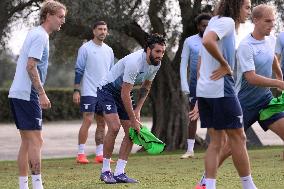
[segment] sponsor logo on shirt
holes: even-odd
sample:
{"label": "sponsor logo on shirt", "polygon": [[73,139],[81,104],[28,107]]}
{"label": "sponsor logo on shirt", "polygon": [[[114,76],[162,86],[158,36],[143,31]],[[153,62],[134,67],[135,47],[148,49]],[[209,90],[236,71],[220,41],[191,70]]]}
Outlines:
{"label": "sponsor logo on shirt", "polygon": [[138,73],[130,73],[129,76],[132,81],[135,81],[137,74]]}

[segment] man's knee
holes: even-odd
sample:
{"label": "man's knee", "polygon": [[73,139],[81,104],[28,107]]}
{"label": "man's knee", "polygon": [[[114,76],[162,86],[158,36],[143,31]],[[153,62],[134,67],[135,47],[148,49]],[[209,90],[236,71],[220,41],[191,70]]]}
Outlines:
{"label": "man's knee", "polygon": [[31,138],[29,141],[29,147],[40,147],[41,148],[44,142],[42,138],[43,137],[33,137],[35,138]]}
{"label": "man's knee", "polygon": [[108,127],[108,129],[107,133],[110,134],[115,134],[117,135],[120,129],[121,125],[121,123],[119,117],[117,113],[112,113],[110,114],[106,114],[105,113],[104,118]]}
{"label": "man's knee", "polygon": [[99,115],[96,115],[95,120],[96,118],[97,127],[98,127],[102,129],[104,129],[106,124],[104,119],[103,116]]}
{"label": "man's knee", "polygon": [[229,144],[229,141],[227,141],[227,143],[223,146],[222,150],[222,154],[225,156],[230,156],[231,154],[231,148]]}
{"label": "man's knee", "polygon": [[94,118],[94,114],[93,113],[85,112],[83,118],[85,124],[83,125],[89,127],[90,127],[93,122]]}
{"label": "man's knee", "polygon": [[118,124],[113,124],[109,126],[108,127],[108,133],[117,135],[120,129],[120,125]]}
{"label": "man's knee", "polygon": [[221,152],[221,151],[223,147],[222,143],[220,142],[216,142],[210,141],[209,147],[215,151],[220,152]]}
{"label": "man's knee", "polygon": [[212,148],[216,151],[220,151],[225,147],[226,143],[227,142],[226,137],[214,137],[216,138],[211,137],[211,140],[209,146],[210,144],[211,150]]}
{"label": "man's knee", "polygon": [[27,148],[29,144],[29,139],[25,138],[22,138],[21,142],[21,146],[25,148]]}
{"label": "man's knee", "polygon": [[269,125],[268,129],[269,129],[276,134],[284,141],[284,118],[282,118],[272,124],[270,125]]}
{"label": "man's knee", "polygon": [[246,142],[246,138],[247,140],[245,133],[243,129],[231,129],[233,130],[228,130],[227,132],[229,139],[229,141],[234,142],[241,143],[245,144]]}
{"label": "man's knee", "polygon": [[25,134],[22,134],[22,145],[27,146],[30,148],[31,147],[41,147],[43,144],[43,139],[41,133],[41,131],[28,131],[26,132],[22,132]]}

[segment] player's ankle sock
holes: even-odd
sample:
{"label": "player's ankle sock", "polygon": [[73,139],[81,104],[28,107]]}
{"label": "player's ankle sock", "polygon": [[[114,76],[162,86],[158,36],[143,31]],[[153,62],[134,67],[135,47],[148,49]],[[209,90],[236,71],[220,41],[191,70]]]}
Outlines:
{"label": "player's ankle sock", "polygon": [[84,154],[85,152],[84,153],[85,145],[86,144],[79,144],[78,147],[78,154]]}
{"label": "player's ankle sock", "polygon": [[206,178],[206,189],[216,189],[216,179],[211,179],[207,178],[209,179]]}
{"label": "player's ankle sock", "polygon": [[100,144],[96,146],[96,156],[100,156],[103,155],[103,144]]}
{"label": "player's ankle sock", "polygon": [[200,180],[199,184],[202,185],[206,185],[206,181],[205,172],[204,172]]}
{"label": "player's ankle sock", "polygon": [[116,167],[114,174],[114,176],[117,176],[125,172],[124,171],[124,170],[126,166],[127,162],[127,161],[120,159],[118,159]]}
{"label": "player's ankle sock", "polygon": [[28,176],[19,176],[19,189],[29,189],[28,184]]}
{"label": "player's ankle sock", "polygon": [[102,172],[111,171],[110,164],[110,159],[104,158],[103,159],[103,163]]}
{"label": "player's ankle sock", "polygon": [[195,139],[187,139],[188,149],[187,147],[187,152],[193,152],[194,147]]}
{"label": "player's ankle sock", "polygon": [[42,181],[41,176],[41,174],[37,174],[39,175],[32,175],[32,183],[33,189],[43,189]]}
{"label": "player's ankle sock", "polygon": [[254,183],[251,175],[245,177],[241,177],[241,181],[242,183],[243,189],[257,189]]}

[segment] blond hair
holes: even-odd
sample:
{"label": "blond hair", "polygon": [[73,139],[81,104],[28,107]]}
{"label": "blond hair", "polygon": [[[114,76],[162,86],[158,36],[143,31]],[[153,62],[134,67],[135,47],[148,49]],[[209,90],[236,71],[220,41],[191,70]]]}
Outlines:
{"label": "blond hair", "polygon": [[48,0],[44,2],[42,7],[40,11],[40,24],[44,23],[47,17],[47,14],[54,15],[56,14],[58,10],[63,9],[65,10],[65,13],[67,11],[66,6],[61,3],[57,1],[52,0]]}
{"label": "blond hair", "polygon": [[265,4],[261,4],[253,8],[252,13],[252,19],[256,19],[255,18],[257,19],[262,18],[265,14],[269,13],[273,13],[274,15],[275,11],[275,10],[273,6]]}

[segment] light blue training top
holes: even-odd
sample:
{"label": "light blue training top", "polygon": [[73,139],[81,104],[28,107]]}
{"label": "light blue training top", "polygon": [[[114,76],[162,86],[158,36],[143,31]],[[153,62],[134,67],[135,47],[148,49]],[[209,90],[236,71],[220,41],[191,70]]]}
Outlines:
{"label": "light blue training top", "polygon": [[49,36],[45,29],[41,26],[38,26],[29,31],[21,49],[19,57],[17,61],[16,71],[12,85],[9,92],[9,98],[15,98],[29,101],[32,99],[37,99],[37,93],[33,87],[30,78],[26,69],[28,60],[28,58],[34,58],[38,60],[37,67],[40,79],[43,86],[46,79],[48,65],[49,49]]}
{"label": "light blue training top", "polygon": [[[196,90],[197,78],[197,68],[199,53],[199,51],[202,45],[202,39],[199,34],[197,34],[187,38],[184,42],[183,49],[181,55],[180,75],[181,79],[181,87],[182,91],[188,94],[190,93],[192,94],[196,94],[196,91],[190,91],[192,90]],[[190,86],[188,83],[188,74],[186,73],[190,73]],[[188,64],[190,64],[189,70],[188,68]]]}
{"label": "light blue training top", "polygon": [[[200,74],[199,78],[197,82],[196,97],[211,98],[231,97],[235,96],[234,84],[234,80],[232,76],[227,75],[223,77],[216,81],[211,79],[212,72],[220,67],[220,63],[208,52],[204,46],[202,46],[200,51],[201,61],[200,70]],[[235,62],[236,36],[235,27],[235,23],[233,19],[229,17],[223,17],[215,16],[210,20],[206,29],[204,33],[204,36],[211,31],[217,34],[219,40],[217,41],[218,47],[223,56],[226,60],[233,71]]]}
{"label": "light blue training top", "polygon": [[112,48],[107,45],[104,42],[101,46],[96,44],[91,40],[82,45],[79,50],[75,67],[75,72],[76,72],[83,76],[81,83],[81,96],[91,96],[96,97],[97,95],[97,88],[102,80],[110,70],[111,68],[114,64],[114,56]]}
{"label": "light blue training top", "polygon": [[236,87],[238,95],[239,100],[243,108],[249,109],[253,109],[264,104],[268,104],[273,97],[269,87],[261,87],[249,84],[244,76],[245,71],[246,72],[254,70],[256,74],[269,78],[273,77],[272,76],[272,67],[274,56],[275,38],[272,36],[268,36],[263,40],[257,40],[249,34],[240,44],[237,50],[237,80]]}
{"label": "light blue training top", "polygon": [[[124,82],[135,85],[139,85],[141,84],[146,80],[152,81],[154,78],[160,67],[160,65],[156,66],[152,65],[149,65],[146,60],[146,54],[143,49],[141,49],[126,56],[120,60],[112,67],[110,71],[103,80],[100,85],[101,86],[107,86],[112,88],[109,90],[115,90],[115,91],[120,93],[122,84]],[[109,85],[106,84],[111,84]]]}

